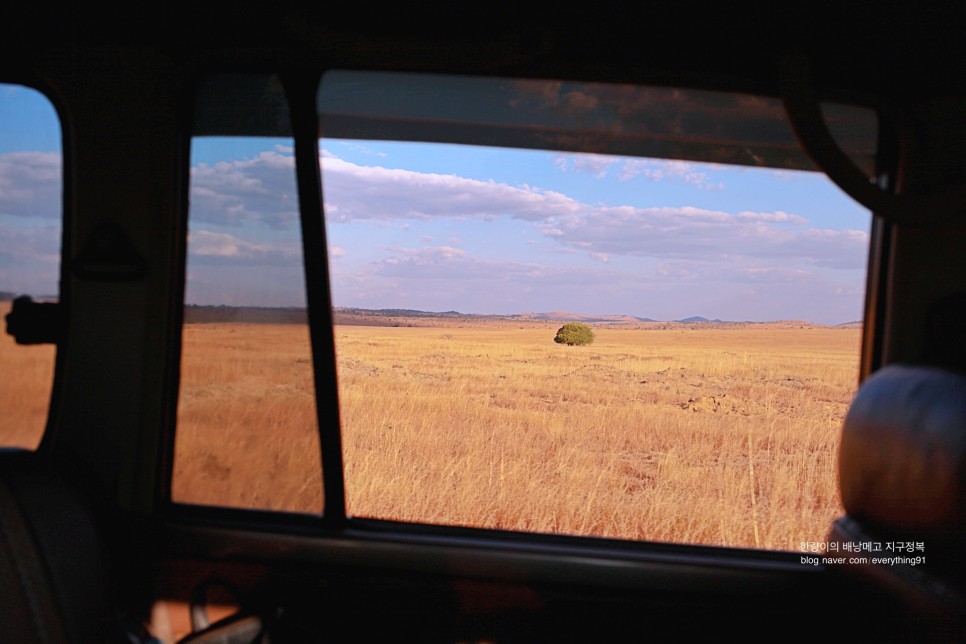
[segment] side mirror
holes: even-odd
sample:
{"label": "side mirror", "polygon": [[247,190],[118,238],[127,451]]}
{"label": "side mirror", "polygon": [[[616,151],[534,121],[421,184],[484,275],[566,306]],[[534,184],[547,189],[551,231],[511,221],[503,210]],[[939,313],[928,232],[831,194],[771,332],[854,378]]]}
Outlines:
{"label": "side mirror", "polygon": [[64,336],[65,328],[62,304],[55,302],[34,302],[30,296],[22,296],[13,300],[11,311],[6,316],[7,333],[14,337],[17,344],[26,345],[35,344],[60,343]]}

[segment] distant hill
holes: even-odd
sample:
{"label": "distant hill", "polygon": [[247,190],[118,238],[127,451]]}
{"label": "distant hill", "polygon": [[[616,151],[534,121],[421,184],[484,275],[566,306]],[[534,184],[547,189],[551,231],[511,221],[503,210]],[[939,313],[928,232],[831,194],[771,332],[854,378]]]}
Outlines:
{"label": "distant hill", "polygon": [[711,320],[704,317],[698,316],[693,316],[684,319],[676,320],[676,322],[689,324],[694,323],[722,323],[725,321],[718,319]]}
{"label": "distant hill", "polygon": [[[466,324],[485,324],[496,321],[519,323],[561,322],[574,321],[627,327],[642,324],[724,325],[728,327],[744,325],[752,322],[734,322],[695,316],[667,322],[631,315],[607,315],[577,314],[559,311],[547,312],[528,312],[516,314],[467,314],[452,310],[439,312],[397,308],[385,309],[369,309],[354,307],[334,307],[333,312],[334,323],[341,325],[393,326],[420,326],[445,324],[448,319],[451,323]],[[307,313],[304,308],[292,307],[238,307],[221,305],[186,305],[185,314],[185,323],[222,323],[307,324]],[[799,320],[782,320],[778,321],[753,323],[784,327],[801,327],[822,326]],[[833,326],[837,328],[862,328],[862,321],[854,321]],[[16,295],[0,291],[0,300],[11,299]]]}
{"label": "distant hill", "polygon": [[[410,309],[367,309],[355,307],[334,307],[333,316],[336,324],[347,324],[381,326],[398,326],[405,321],[446,319],[465,322],[493,320],[516,321],[579,321],[589,323],[618,324],[656,322],[652,319],[627,315],[590,315],[561,312],[529,313],[503,315],[497,314],[467,314],[452,310],[439,312]],[[302,308],[240,307],[221,305],[186,305],[185,310],[185,323],[274,323],[278,324],[293,323],[305,324],[307,320],[306,310]]]}
{"label": "distant hill", "polygon": [[0,301],[11,301],[24,295],[29,295],[34,302],[55,302],[59,300],[58,295],[35,295],[23,293],[17,293],[5,291],[0,291]]}
{"label": "distant hill", "polygon": [[215,306],[187,305],[184,311],[184,322],[188,324],[197,323],[225,323],[229,322],[240,323],[283,324],[307,324],[307,311],[303,308],[243,307],[238,307],[219,305]]}

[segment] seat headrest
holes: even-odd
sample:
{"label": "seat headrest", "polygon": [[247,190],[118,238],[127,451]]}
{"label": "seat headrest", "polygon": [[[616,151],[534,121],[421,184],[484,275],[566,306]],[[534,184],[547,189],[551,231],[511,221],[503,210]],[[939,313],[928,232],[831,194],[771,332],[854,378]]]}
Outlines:
{"label": "seat headrest", "polygon": [[889,534],[928,541],[934,545],[950,545],[962,539],[966,477],[966,376],[939,368],[899,365],[890,365],[879,370],[863,382],[845,418],[839,457],[839,485],[844,509],[849,516]]}

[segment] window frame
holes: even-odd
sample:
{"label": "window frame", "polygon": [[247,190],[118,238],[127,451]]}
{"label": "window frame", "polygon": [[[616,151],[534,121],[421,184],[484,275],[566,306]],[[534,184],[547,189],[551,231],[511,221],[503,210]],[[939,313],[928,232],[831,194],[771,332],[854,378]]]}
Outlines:
{"label": "window frame", "polygon": [[[57,312],[64,329],[69,329],[71,265],[67,258],[72,242],[73,205],[72,164],[72,135],[69,125],[68,111],[62,102],[58,93],[43,80],[29,75],[0,75],[0,84],[13,85],[34,91],[44,98],[52,109],[58,121],[61,164],[60,175],[60,245],[58,275]],[[67,360],[69,334],[64,332],[54,344],[54,363],[46,416],[43,422],[41,439],[34,452],[44,457],[51,450],[61,423],[61,400],[63,396],[65,364]],[[6,333],[6,320],[4,320],[4,333]]]}
{"label": "window frame", "polygon": [[[650,572],[665,566],[696,566],[697,577],[722,567],[756,576],[755,570],[768,570],[806,580],[823,571],[821,566],[802,566],[799,554],[789,551],[539,533],[408,522],[347,516],[338,394],[336,357],[321,174],[318,151],[320,126],[316,101],[319,84],[329,68],[282,68],[246,71],[278,74],[285,90],[291,122],[306,284],[306,292],[322,462],[324,509],[322,515],[217,506],[204,506],[172,502],[170,494],[171,464],[162,471],[166,481],[161,499],[167,528],[191,541],[195,539],[221,541],[218,532],[223,530],[237,552],[264,552],[263,535],[285,535],[292,550],[285,558],[295,561],[306,558],[323,563],[373,565],[371,558],[403,556],[412,559],[402,564],[405,569],[442,566],[450,556],[482,562],[522,556],[533,565],[546,565],[545,578],[573,581],[585,574],[602,583],[610,583],[608,569],[616,563],[626,564],[627,571]],[[867,285],[879,274],[878,236],[872,233]],[[704,88],[681,83],[680,88],[764,95],[760,88]],[[866,322],[863,332],[863,372],[872,327]],[[881,306],[867,287],[864,308]],[[560,569],[560,557],[571,559],[572,568]],[[173,414],[169,434],[172,451],[175,430]],[[883,223],[870,212],[874,230]],[[398,71],[368,66],[365,71]],[[195,95],[190,95],[187,111],[190,115]],[[215,69],[210,74],[235,71]],[[643,78],[635,85],[650,85]],[[429,554],[443,548],[439,557]],[[182,320],[178,320],[179,339]]]}

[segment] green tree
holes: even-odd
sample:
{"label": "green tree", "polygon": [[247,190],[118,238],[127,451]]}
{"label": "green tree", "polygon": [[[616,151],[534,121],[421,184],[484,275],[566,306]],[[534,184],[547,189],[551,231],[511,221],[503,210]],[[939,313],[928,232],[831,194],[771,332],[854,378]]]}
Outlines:
{"label": "green tree", "polygon": [[594,333],[588,325],[575,322],[571,322],[565,324],[559,328],[554,339],[555,343],[564,344],[570,346],[591,344],[594,340]]}

